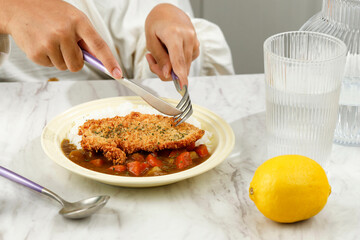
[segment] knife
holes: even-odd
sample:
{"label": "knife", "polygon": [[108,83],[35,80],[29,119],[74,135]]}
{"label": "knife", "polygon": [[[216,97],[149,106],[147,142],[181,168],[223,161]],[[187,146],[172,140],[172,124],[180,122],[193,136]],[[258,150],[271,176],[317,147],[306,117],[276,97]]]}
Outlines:
{"label": "knife", "polygon": [[[138,84],[132,81],[125,78],[120,78],[122,79],[115,79],[117,81],[125,86],[135,93],[139,96],[155,109],[164,114],[172,116],[176,116],[182,113],[182,111],[176,108],[170,104],[163,100],[155,96],[148,91],[146,90]],[[81,49],[83,53],[83,56],[84,60],[92,66],[108,75],[109,76],[114,79],[111,74],[108,71],[101,62],[100,60],[99,60],[83,49]]]}

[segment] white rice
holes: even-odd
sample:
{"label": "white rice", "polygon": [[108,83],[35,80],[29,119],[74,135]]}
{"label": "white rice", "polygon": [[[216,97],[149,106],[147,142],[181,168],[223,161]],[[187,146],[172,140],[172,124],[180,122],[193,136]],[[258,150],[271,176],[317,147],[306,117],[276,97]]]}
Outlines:
{"label": "white rice", "polygon": [[[76,145],[78,149],[81,149],[81,143],[80,145],[81,137],[78,133],[78,130],[80,126],[84,124],[87,120],[94,119],[111,118],[117,116],[125,116],[129,114],[134,111],[136,111],[145,114],[162,114],[150,106],[140,105],[135,105],[130,102],[123,102],[118,107],[114,108],[109,107],[104,109],[95,111],[81,117],[73,121],[73,125],[69,132],[68,131],[67,137],[72,144]],[[205,144],[207,145],[209,151],[211,152],[211,148],[212,148],[210,139],[212,134],[205,130],[204,136],[196,142],[196,145]],[[187,122],[201,129],[201,123],[195,118],[192,116],[185,122]]]}

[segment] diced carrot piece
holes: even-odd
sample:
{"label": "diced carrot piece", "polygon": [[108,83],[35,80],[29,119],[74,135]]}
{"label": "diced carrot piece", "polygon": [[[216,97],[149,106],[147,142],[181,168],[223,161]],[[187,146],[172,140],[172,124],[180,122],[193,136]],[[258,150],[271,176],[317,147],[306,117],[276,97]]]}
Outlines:
{"label": "diced carrot piece", "polygon": [[175,162],[177,169],[183,169],[187,167],[192,164],[192,160],[190,156],[190,153],[188,152],[184,152],[182,153],[178,156],[177,157]]}
{"label": "diced carrot piece", "polygon": [[99,167],[103,166],[104,162],[102,159],[93,159],[95,160],[91,160],[90,163],[97,167]]}
{"label": "diced carrot piece", "polygon": [[142,173],[146,172],[149,168],[149,164],[145,162],[141,162],[143,163],[140,163],[140,167],[141,173]]}
{"label": "diced carrot piece", "polygon": [[139,153],[135,153],[131,155],[130,158],[130,159],[136,161],[143,162],[145,161],[145,157],[141,154]]}
{"label": "diced carrot piece", "polygon": [[149,164],[144,162],[135,161],[127,163],[127,167],[129,171],[130,172],[136,176],[140,176],[140,175],[148,170],[149,166]]}
{"label": "diced carrot piece", "polygon": [[185,150],[189,151],[189,152],[194,150],[195,148],[195,142],[193,142],[185,148],[187,149]]}
{"label": "diced carrot piece", "polygon": [[160,160],[155,156],[153,154],[149,154],[146,158],[146,162],[150,164],[149,165],[153,167],[157,166],[161,168],[163,164],[161,160]]}
{"label": "diced carrot piece", "polygon": [[207,145],[202,144],[200,145],[199,146],[195,148],[195,152],[201,157],[207,157],[209,154],[208,150],[206,146]]}
{"label": "diced carrot piece", "polygon": [[174,151],[173,149],[169,155],[170,158],[175,158],[181,154],[183,152],[187,150],[181,149],[175,149]]}
{"label": "diced carrot piece", "polygon": [[116,165],[109,167],[109,170],[112,170],[118,172],[123,172],[127,170],[125,169],[127,169],[125,165]]}

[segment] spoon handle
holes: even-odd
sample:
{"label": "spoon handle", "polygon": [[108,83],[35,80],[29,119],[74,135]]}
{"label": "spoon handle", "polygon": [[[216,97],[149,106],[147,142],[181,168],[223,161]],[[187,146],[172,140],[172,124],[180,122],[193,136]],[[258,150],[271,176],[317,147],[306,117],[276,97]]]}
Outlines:
{"label": "spoon handle", "polygon": [[0,167],[0,176],[2,176],[10,180],[20,184],[36,191],[42,193],[42,190],[45,188],[33,182],[32,181],[9,170],[1,166]]}

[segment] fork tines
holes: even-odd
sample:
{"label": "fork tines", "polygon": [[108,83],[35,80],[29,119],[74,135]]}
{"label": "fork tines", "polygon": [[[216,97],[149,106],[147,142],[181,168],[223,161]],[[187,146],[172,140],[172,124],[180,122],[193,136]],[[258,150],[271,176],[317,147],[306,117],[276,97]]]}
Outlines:
{"label": "fork tines", "polygon": [[172,71],[171,73],[173,80],[175,86],[178,92],[183,96],[181,100],[176,107],[178,109],[183,112],[175,117],[176,126],[185,121],[190,117],[193,112],[192,106],[190,98],[188,91],[187,85],[183,86],[183,89],[181,89],[179,81],[179,79],[176,74]]}
{"label": "fork tines", "polygon": [[185,90],[185,93],[182,98],[178,105],[175,107],[183,112],[179,115],[175,117],[176,126],[185,121],[192,115],[193,111],[191,102],[187,87],[188,86],[184,86]]}

